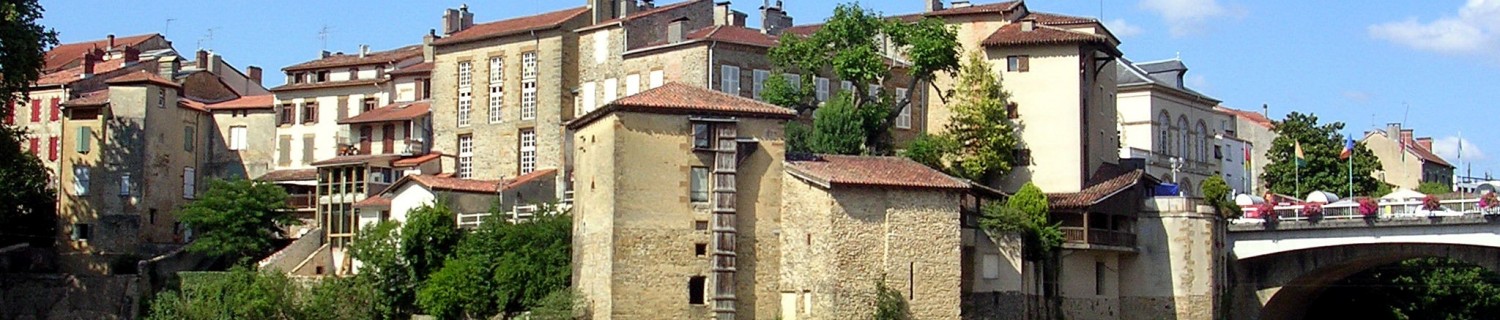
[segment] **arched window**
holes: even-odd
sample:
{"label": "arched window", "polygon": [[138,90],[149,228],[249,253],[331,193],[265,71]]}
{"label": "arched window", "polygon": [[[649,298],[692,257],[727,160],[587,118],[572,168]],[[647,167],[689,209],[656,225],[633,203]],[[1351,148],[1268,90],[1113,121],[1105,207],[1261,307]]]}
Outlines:
{"label": "arched window", "polygon": [[1179,116],[1177,126],[1178,130],[1183,133],[1178,134],[1178,138],[1177,145],[1178,149],[1176,154],[1178,157],[1187,158],[1190,156],[1189,141],[1188,135],[1185,133],[1189,130],[1189,125],[1186,116]]}
{"label": "arched window", "polygon": [[1159,153],[1170,153],[1171,148],[1170,143],[1171,139],[1170,135],[1171,119],[1166,111],[1162,111],[1159,116],[1155,125],[1158,129],[1158,134],[1157,145],[1153,150]]}
{"label": "arched window", "polygon": [[1196,129],[1198,136],[1198,147],[1197,154],[1199,160],[1207,162],[1210,157],[1209,151],[1210,142],[1212,139],[1209,135],[1205,121],[1200,120],[1197,124]]}

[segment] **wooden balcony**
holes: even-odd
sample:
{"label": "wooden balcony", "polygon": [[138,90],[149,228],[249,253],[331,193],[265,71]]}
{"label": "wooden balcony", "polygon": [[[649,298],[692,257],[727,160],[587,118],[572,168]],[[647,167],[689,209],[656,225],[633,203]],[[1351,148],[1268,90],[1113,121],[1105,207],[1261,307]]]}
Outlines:
{"label": "wooden balcony", "polygon": [[294,210],[311,210],[315,208],[316,202],[316,197],[312,194],[292,194],[288,196],[287,201],[288,207]]}
{"label": "wooden balcony", "polygon": [[1135,233],[1107,230],[1065,226],[1060,228],[1063,232],[1066,244],[1114,246],[1117,247],[1136,248],[1136,239]]}

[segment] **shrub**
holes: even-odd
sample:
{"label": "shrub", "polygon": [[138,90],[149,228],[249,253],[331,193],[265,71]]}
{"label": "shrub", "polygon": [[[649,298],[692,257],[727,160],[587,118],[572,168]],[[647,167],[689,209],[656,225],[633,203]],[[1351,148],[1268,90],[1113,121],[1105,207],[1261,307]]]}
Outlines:
{"label": "shrub", "polygon": [[1479,206],[1485,209],[1492,209],[1500,205],[1500,197],[1497,197],[1496,192],[1489,192],[1480,197]]}
{"label": "shrub", "polygon": [[1362,197],[1357,200],[1359,207],[1358,206],[1359,211],[1363,216],[1367,217],[1371,217],[1375,216],[1378,212],[1378,206],[1374,200],[1366,197]]}
{"label": "shrub", "polygon": [[1302,212],[1304,217],[1320,217],[1323,213],[1323,203],[1315,202],[1304,203]]}
{"label": "shrub", "polygon": [[1433,211],[1440,210],[1441,208],[1440,202],[1435,195],[1427,195],[1422,202],[1422,207],[1424,210]]}
{"label": "shrub", "polygon": [[1275,211],[1275,204],[1268,202],[1267,203],[1263,203],[1257,206],[1257,213],[1260,217],[1268,222],[1272,222],[1278,220],[1279,218]]}

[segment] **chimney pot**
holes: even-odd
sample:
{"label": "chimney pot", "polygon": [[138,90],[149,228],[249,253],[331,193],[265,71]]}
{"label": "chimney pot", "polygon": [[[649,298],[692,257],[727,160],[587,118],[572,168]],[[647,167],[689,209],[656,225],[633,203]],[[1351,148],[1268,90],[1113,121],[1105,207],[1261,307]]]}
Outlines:
{"label": "chimney pot", "polygon": [[209,58],[209,54],[206,50],[200,49],[196,53],[196,59],[195,64],[198,69],[204,70],[208,70]]}
{"label": "chimney pot", "polygon": [[671,21],[668,25],[668,32],[667,37],[668,43],[678,43],[685,40],[685,19]]}
{"label": "chimney pot", "polygon": [[367,45],[360,45],[359,48],[359,57],[362,58],[367,57],[369,52],[369,46]]}
{"label": "chimney pot", "polygon": [[96,55],[91,54],[87,53],[83,55],[83,65],[82,63],[83,71],[81,77],[84,78],[88,78],[94,74],[95,65],[97,61]]}
{"label": "chimney pot", "polygon": [[108,45],[108,49],[112,51],[116,44],[115,38],[116,39],[115,35],[111,34],[107,34]]}
{"label": "chimney pot", "polygon": [[932,12],[936,11],[943,10],[943,0],[927,0],[926,3],[926,12]]}

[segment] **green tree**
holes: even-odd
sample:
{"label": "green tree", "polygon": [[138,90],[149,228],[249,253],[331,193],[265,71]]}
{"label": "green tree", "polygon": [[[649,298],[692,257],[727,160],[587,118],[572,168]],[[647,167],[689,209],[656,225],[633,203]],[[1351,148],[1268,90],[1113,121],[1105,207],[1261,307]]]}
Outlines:
{"label": "green tree", "polygon": [[[1285,119],[1274,124],[1273,131],[1278,134],[1268,152],[1269,161],[1261,176],[1272,192],[1297,196],[1297,192],[1304,194],[1313,191],[1324,191],[1339,194],[1348,194],[1351,177],[1349,163],[1339,158],[1344,146],[1345,136],[1339,133],[1345,126],[1340,121],[1321,125],[1315,115],[1292,112]],[[1378,188],[1379,182],[1370,174],[1380,167],[1379,162],[1361,141],[1355,145],[1352,168],[1353,194],[1368,194]],[[1301,144],[1307,162],[1300,167],[1296,164],[1294,151],[1297,141]]]}
{"label": "green tree", "polygon": [[952,174],[948,170],[948,164],[952,162],[952,154],[957,147],[955,142],[946,135],[934,135],[923,133],[909,143],[905,149],[901,151],[900,155],[914,161],[935,169]]}
{"label": "green tree", "polygon": [[[818,108],[813,73],[829,71],[839,79],[853,83],[854,93],[849,95],[849,105],[856,109],[871,109],[861,113],[871,117],[863,125],[862,153],[885,155],[892,151],[890,129],[901,109],[909,107],[914,97],[941,72],[954,72],[959,64],[957,32],[938,19],[924,19],[913,22],[885,18],[856,4],[838,4],[833,14],[820,29],[805,37],[788,33],[783,34],[778,46],[771,49],[767,55],[773,63],[773,73],[761,94],[768,102],[804,112]],[[912,81],[907,88],[906,96],[898,97],[889,92],[869,93],[868,84],[884,83],[893,78],[902,67]],[[900,49],[900,54],[909,64],[900,67],[888,62],[887,43]],[[796,72],[808,75],[799,78],[799,84],[793,85],[780,75],[786,72]]]}
{"label": "green tree", "polygon": [[465,234],[457,246],[454,256],[422,286],[418,294],[418,304],[428,313],[448,317],[471,317],[488,316],[498,312],[517,313],[535,308],[551,293],[569,288],[571,275],[572,218],[556,205],[541,205],[535,218],[515,223],[500,219],[501,214],[494,214],[477,228]]}
{"label": "green tree", "polygon": [[1242,211],[1238,205],[1233,201],[1231,194],[1232,190],[1227,183],[1222,177],[1215,175],[1205,180],[1200,188],[1204,196],[1204,200],[1222,216],[1226,218],[1235,218],[1241,215]]}
{"label": "green tree", "polygon": [[898,290],[888,287],[883,279],[876,283],[876,309],[872,319],[877,320],[905,320],[913,318],[909,310],[908,303]]}
{"label": "green tree", "polygon": [[[50,247],[55,237],[56,191],[49,186],[49,171],[36,156],[22,151],[22,144],[28,133],[18,127],[0,126],[0,220],[7,221],[0,229],[0,247],[23,242],[36,246]],[[35,0],[17,0],[0,3],[0,15],[6,18],[0,22],[0,72],[0,98],[5,105],[27,100],[30,87],[40,76],[45,66],[45,50],[57,44],[56,32],[40,24],[45,9]],[[0,117],[9,116],[15,111],[11,108],[0,108]]]}
{"label": "green tree", "polygon": [[1049,221],[1048,201],[1045,194],[1033,184],[1027,183],[1003,205],[995,202],[988,203],[981,209],[980,226],[993,234],[1017,234],[1022,237],[1024,258],[1033,261],[1042,259],[1062,245],[1064,237],[1058,225]]}
{"label": "green tree", "polygon": [[189,251],[211,255],[230,257],[244,264],[273,249],[272,240],[282,238],[282,227],[300,223],[288,209],[285,190],[273,184],[240,179],[231,181],[212,180],[208,189],[200,198],[183,207],[179,213],[179,219],[194,230],[196,238],[188,247]]}
{"label": "green tree", "polygon": [[1439,182],[1421,182],[1416,191],[1424,194],[1435,195],[1440,195],[1450,193],[1452,192],[1452,188],[1447,184]]}
{"label": "green tree", "polygon": [[490,293],[494,283],[487,277],[485,261],[479,257],[464,256],[447,260],[442,269],[433,274],[422,286],[416,296],[417,305],[428,314],[444,319],[468,319],[485,318],[496,313],[495,301]]}
{"label": "green tree", "polygon": [[403,318],[414,310],[415,290],[418,282],[412,277],[415,273],[404,257],[405,252],[401,245],[401,223],[387,220],[363,227],[353,240],[350,249],[350,256],[362,264],[355,278],[362,284],[367,285],[375,290],[371,295],[371,319],[394,319]]}
{"label": "green tree", "polygon": [[418,283],[426,280],[427,276],[438,270],[453,251],[461,236],[456,223],[456,214],[445,204],[441,202],[434,205],[425,205],[408,212],[406,224],[400,228],[400,240],[401,256],[411,271],[411,278]]}
{"label": "green tree", "polygon": [[1500,275],[1486,268],[1447,258],[1420,258],[1374,268],[1350,276],[1330,285],[1328,291],[1310,304],[1314,307],[1306,318],[1312,319],[1335,318],[1360,319],[1487,319],[1500,312]]}
{"label": "green tree", "polygon": [[[946,127],[947,131],[935,140],[937,148],[945,155],[938,158],[940,165],[933,167],[954,175],[972,180],[983,181],[1004,175],[1012,169],[1013,151],[1019,142],[1014,121],[1009,118],[1007,108],[1009,94],[1003,90],[999,79],[992,70],[989,63],[976,54],[970,54],[960,69],[951,104],[953,115]],[[925,159],[919,162],[930,161],[934,159]]]}
{"label": "green tree", "polygon": [[377,310],[377,300],[379,289],[375,287],[366,279],[358,277],[328,277],[321,280],[316,284],[307,289],[300,303],[300,308],[303,319],[316,320],[350,320],[373,319],[381,318]]}
{"label": "green tree", "polygon": [[542,320],[560,320],[587,319],[586,312],[583,308],[584,304],[582,298],[575,294],[570,287],[554,291],[537,303],[535,307],[530,310],[529,319]]}
{"label": "green tree", "polygon": [[835,98],[831,100],[824,106],[814,111],[816,116],[813,122],[813,129],[810,134],[811,141],[807,145],[811,152],[833,154],[861,154],[865,146],[867,118],[861,112],[852,105],[853,99],[846,94],[840,94]]}
{"label": "green tree", "polygon": [[273,272],[258,272],[242,267],[237,267],[228,272],[201,273],[184,276],[178,289],[160,293],[152,301],[147,319],[153,320],[160,319],[300,319],[305,318],[299,310],[301,287],[282,274]]}

